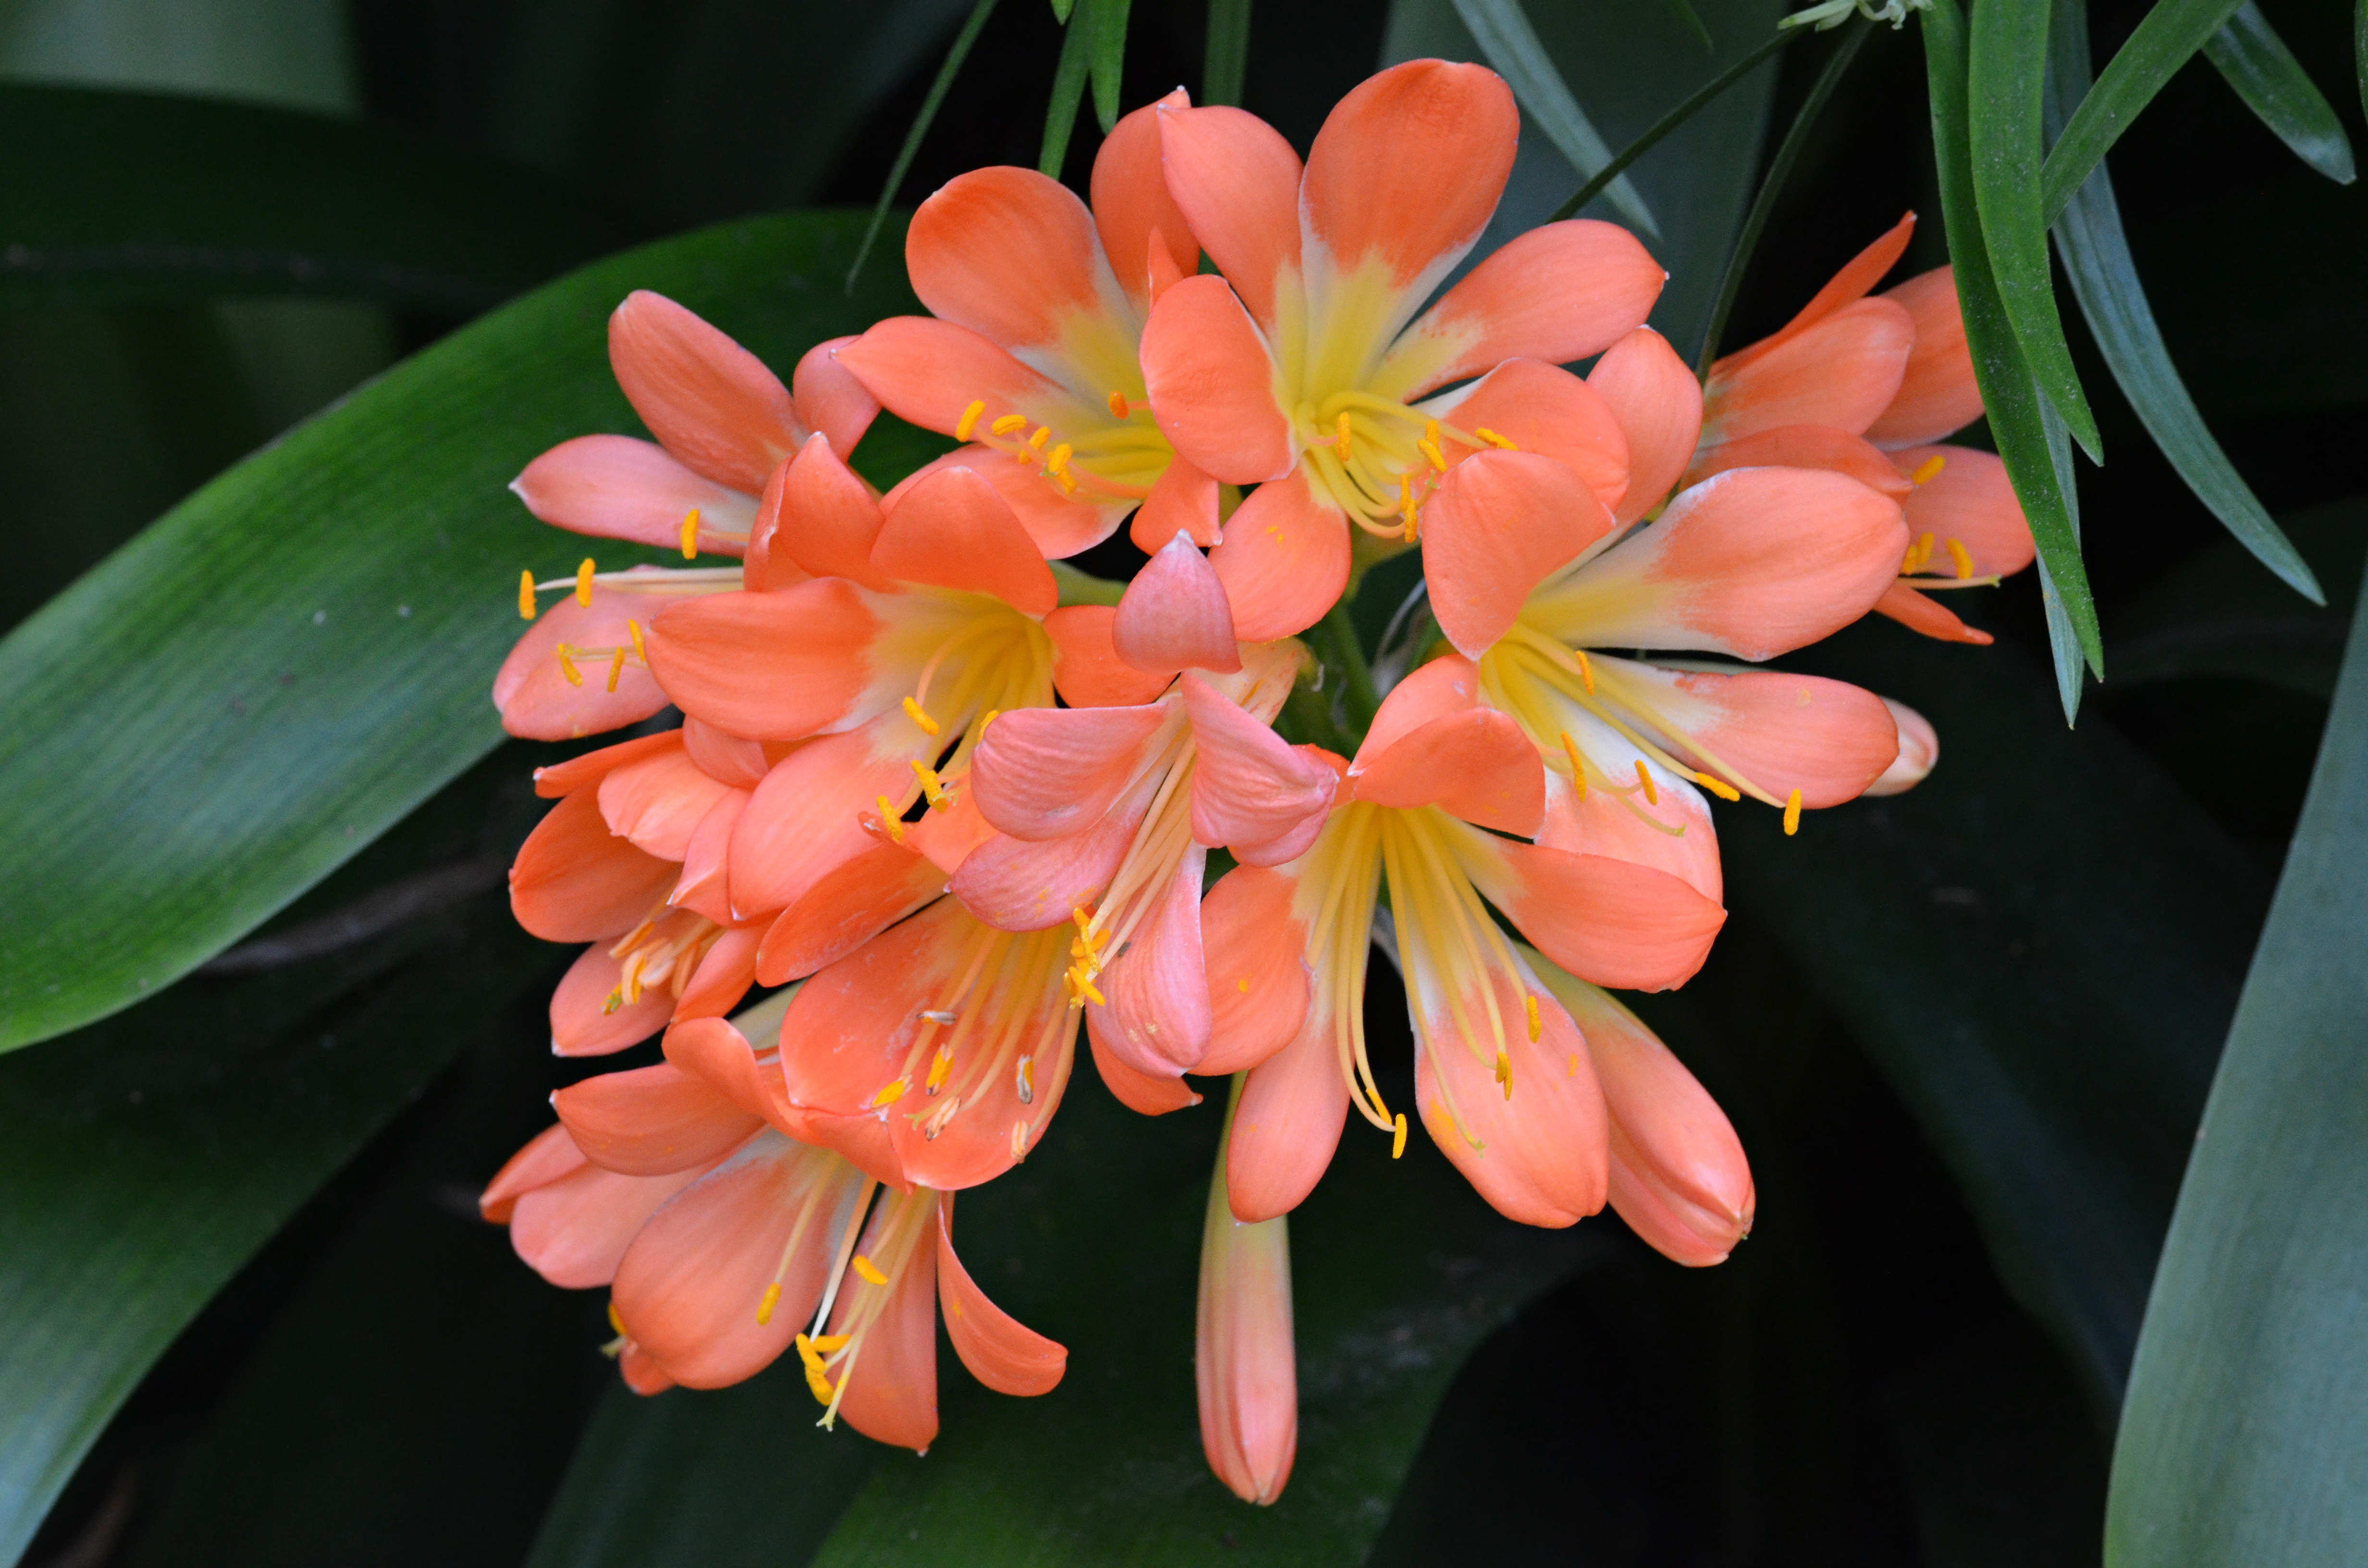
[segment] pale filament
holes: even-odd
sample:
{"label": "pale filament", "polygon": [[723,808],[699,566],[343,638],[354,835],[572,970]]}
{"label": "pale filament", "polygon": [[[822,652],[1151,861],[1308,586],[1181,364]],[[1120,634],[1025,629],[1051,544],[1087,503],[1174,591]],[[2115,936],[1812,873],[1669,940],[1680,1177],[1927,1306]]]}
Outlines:
{"label": "pale filament", "polygon": [[1447,467],[1445,445],[1451,442],[1474,449],[1511,445],[1499,437],[1464,431],[1394,401],[1354,389],[1335,392],[1319,402],[1303,401],[1294,411],[1294,432],[1306,459],[1358,527],[1374,536],[1406,540],[1414,538],[1414,516]]}
{"label": "pale filament", "polygon": [[[921,1187],[909,1194],[890,1193],[882,1202],[887,1213],[878,1234],[877,1252],[866,1257],[887,1281],[883,1285],[859,1278],[859,1294],[841,1333],[844,1342],[823,1356],[824,1366],[837,1372],[831,1398],[818,1425],[833,1427],[850,1377],[854,1376],[862,1346],[934,1220],[940,1194]],[[845,1271],[848,1259],[843,1259],[833,1286]],[[860,1227],[849,1226],[849,1236],[860,1236]]]}
{"label": "pale filament", "polygon": [[1019,414],[1008,414],[990,422],[982,422],[984,400],[970,403],[957,430],[957,437],[1008,455],[1020,463],[1035,467],[1039,477],[1064,495],[1075,495],[1081,489],[1107,500],[1139,500],[1147,494],[1172,458],[1173,449],[1151,419],[1140,397],[1130,403],[1127,414],[1098,424],[1089,418],[1073,432],[1060,432]]}
{"label": "pale filament", "polygon": [[621,1006],[638,1003],[644,990],[671,982],[671,994],[679,999],[710,948],[723,934],[723,927],[702,916],[691,915],[677,935],[657,937],[656,926],[669,917],[679,918],[686,913],[661,903],[642,923],[611,946],[609,955],[621,965],[620,981],[603,1006],[603,1013],[613,1013]]}
{"label": "pale filament", "polygon": [[[1508,1037],[1491,969],[1501,971],[1516,992],[1528,994],[1529,987],[1504,937],[1442,837],[1450,820],[1432,807],[1394,812],[1384,845],[1393,909],[1397,918],[1406,960],[1402,965],[1417,1024],[1429,1037],[1429,1003],[1444,1000],[1461,1045],[1484,1065],[1507,1062]],[[1441,998],[1425,995],[1424,971],[1474,974],[1486,1016],[1486,1031],[1476,1028],[1461,986],[1447,983]],[[1477,1151],[1484,1145],[1471,1131],[1444,1072],[1434,1074],[1444,1107],[1458,1133]],[[1415,961],[1419,952],[1429,962]]]}

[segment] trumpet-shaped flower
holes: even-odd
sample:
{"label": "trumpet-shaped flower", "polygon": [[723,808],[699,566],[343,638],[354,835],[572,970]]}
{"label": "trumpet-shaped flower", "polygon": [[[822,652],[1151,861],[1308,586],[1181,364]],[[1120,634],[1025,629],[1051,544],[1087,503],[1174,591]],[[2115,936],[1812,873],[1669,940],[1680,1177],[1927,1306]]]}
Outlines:
{"label": "trumpet-shaped flower", "polygon": [[1187,278],[1160,294],[1143,337],[1143,369],[1158,425],[1181,456],[1223,482],[1260,484],[1230,518],[1212,556],[1245,641],[1270,640],[1311,626],[1338,597],[1350,574],[1353,533],[1383,552],[1417,537],[1419,513],[1440,474],[1470,453],[1508,445],[1564,459],[1616,504],[1627,486],[1627,453],[1600,398],[1555,365],[1598,354],[1644,321],[1665,276],[1632,236],[1610,224],[1581,221],[1545,225],[1502,246],[1417,319],[1416,312],[1477,238],[1495,208],[1513,161],[1518,115],[1506,85],[1479,66],[1418,60],[1383,71],[1348,95],[1317,134],[1305,167],[1271,127],[1235,108],[1161,109],[1167,188],[1224,276]]}
{"label": "trumpet-shaped flower", "polygon": [[906,264],[915,290],[934,316],[890,318],[837,349],[837,360],[899,416],[966,443],[937,465],[965,465],[990,478],[1048,557],[1066,556],[1099,541],[1139,507],[1134,537],[1148,551],[1182,528],[1205,543],[1215,539],[1216,482],[1175,454],[1151,415],[1137,349],[1155,295],[1197,267],[1200,249],[1160,178],[1159,112],[1189,103],[1181,90],[1123,118],[1103,142],[1093,169],[1091,210],[1055,181],[1026,168],[993,167],[961,175],[921,204],[906,233]]}

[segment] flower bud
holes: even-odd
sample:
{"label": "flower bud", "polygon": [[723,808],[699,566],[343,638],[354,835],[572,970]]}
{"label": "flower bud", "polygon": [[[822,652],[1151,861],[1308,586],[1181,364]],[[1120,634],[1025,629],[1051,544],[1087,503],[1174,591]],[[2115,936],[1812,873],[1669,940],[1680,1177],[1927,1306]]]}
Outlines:
{"label": "flower bud", "polygon": [[1883,699],[1898,727],[1898,753],[1895,759],[1862,793],[1871,797],[1901,794],[1920,783],[1937,763],[1939,743],[1935,728],[1920,713],[1887,697]]}
{"label": "flower bud", "polygon": [[1247,1223],[1235,1220],[1228,1202],[1222,1145],[1206,1214],[1197,1313],[1196,1375],[1204,1451],[1214,1472],[1243,1500],[1269,1506],[1281,1496],[1296,1454],[1296,1397],[1287,1218]]}

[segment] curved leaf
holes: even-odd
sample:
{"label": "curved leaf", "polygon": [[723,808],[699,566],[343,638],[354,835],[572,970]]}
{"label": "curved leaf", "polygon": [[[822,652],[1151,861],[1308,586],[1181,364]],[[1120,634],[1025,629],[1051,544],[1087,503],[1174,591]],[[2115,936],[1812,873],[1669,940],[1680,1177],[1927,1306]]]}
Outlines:
{"label": "curved leaf", "polygon": [[2116,140],[2182,64],[2226,23],[2244,0],[2157,0],[2080,102],[2040,173],[2040,202],[2044,221],[2052,223]]}
{"label": "curved leaf", "polygon": [[[1613,155],[1565,85],[1517,0],[1453,0],[1455,10],[1491,66],[1508,82],[1522,110],[1585,180],[1604,169]],[[1613,177],[1605,193],[1614,207],[1638,227],[1657,239],[1659,231],[1648,207],[1624,175]]]}
{"label": "curved leaf", "polygon": [[[0,1050],[62,1032],[161,988],[259,923],[499,742],[489,678],[519,629],[510,592],[520,566],[564,574],[584,552],[576,539],[535,522],[503,487],[539,450],[577,433],[637,427],[606,366],[604,320],[613,303],[636,286],[675,294],[782,369],[811,343],[911,305],[900,277],[881,268],[849,299],[837,288],[863,226],[860,214],[811,213],[731,223],[601,262],[452,335],[211,483],[0,642],[0,730],[13,737],[0,762],[0,874],[12,893],[0,915]],[[920,455],[886,420],[861,457],[871,468]]]}
{"label": "curved leaf", "polygon": [[2260,1567],[2358,1561],[2368,1554],[2368,1490],[2361,1484],[2360,1457],[2368,1443],[2368,1364],[2360,1344],[2360,1301],[2368,1286],[2368,1236],[2357,1218],[2368,1200],[2368,1084],[2361,1071],[2368,1039],[2368,624],[2356,619],[2302,818],[2218,1067],[2147,1309],[2115,1450],[2105,1560],[2120,1568],[2240,1562]]}
{"label": "curved leaf", "polygon": [[2210,61],[2257,117],[2303,161],[2339,184],[2351,184],[2357,174],[2349,138],[2331,107],[2252,0],[2244,0],[2228,22],[2202,46]]}

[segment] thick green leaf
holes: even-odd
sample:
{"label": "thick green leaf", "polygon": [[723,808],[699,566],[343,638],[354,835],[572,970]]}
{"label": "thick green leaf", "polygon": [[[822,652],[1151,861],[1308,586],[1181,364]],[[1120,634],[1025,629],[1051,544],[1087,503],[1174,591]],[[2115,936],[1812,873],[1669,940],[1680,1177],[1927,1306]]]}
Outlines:
{"label": "thick green leaf", "polygon": [[[1455,11],[1488,62],[1511,87],[1524,114],[1563,154],[1582,179],[1592,178],[1611,162],[1611,152],[1556,70],[1518,0],[1452,0]],[[1606,189],[1607,199],[1625,218],[1649,234],[1658,237],[1658,229],[1646,204],[1625,176],[1615,176]]]}
{"label": "thick green leaf", "polygon": [[[2043,395],[2034,383],[1998,293],[1975,189],[1972,156],[1967,141],[1967,64],[1965,26],[1954,0],[1934,0],[1919,23],[1927,57],[1933,142],[1943,214],[1969,347],[1990,430],[2031,525],[2052,589],[2061,601],[2065,625],[2092,670],[2102,675],[2102,652],[2078,536],[2046,433]],[[2065,704],[2067,723],[2076,709],[2069,696]],[[2063,634],[2051,626],[2051,640],[2060,642]]]}
{"label": "thick green leaf", "polygon": [[1121,111],[1123,62],[1132,0],[1089,0],[1092,32],[1090,70],[1092,95],[1098,121],[1105,136],[1114,129]]}
{"label": "thick green leaf", "polygon": [[240,99],[333,114],[352,114],[359,105],[351,18],[343,8],[304,0],[17,0],[0,34],[0,74],[17,78]]}
{"label": "thick green leaf", "polygon": [[1039,171],[1054,179],[1060,178],[1085,91],[1092,52],[1093,16],[1096,0],[1080,0],[1083,9],[1074,13],[1066,26],[1049,98],[1039,165]]}
{"label": "thick green leaf", "polygon": [[1995,290],[2031,377],[2093,462],[2103,462],[2100,439],[2071,358],[2055,301],[2046,234],[2038,198],[2043,153],[2043,92],[2048,58],[2050,0],[1985,0],[1974,9],[1969,44],[1966,125],[1973,187]]}
{"label": "thick green leaf", "polygon": [[[2067,603],[2044,554],[2035,562],[2058,697],[2068,726],[2076,722],[2088,672]],[[2077,547],[2081,522],[2070,436],[2053,404],[2042,398],[2038,408],[2051,471]]]}
{"label": "thick green leaf", "polygon": [[1211,0],[1204,51],[1201,102],[1204,106],[1238,106],[1241,100],[1250,37],[1251,0]]}
{"label": "thick green leaf", "polygon": [[2051,225],[2121,134],[2176,72],[2227,22],[2244,0],[2157,0],[2094,85],[2083,97],[2040,172],[2040,204],[2044,221]]}
{"label": "thick green leaf", "polygon": [[2252,0],[2244,0],[2228,22],[2202,46],[2208,59],[2260,120],[2307,165],[2340,184],[2351,184],[2357,176],[2350,141],[2335,111]]}
{"label": "thick green leaf", "polygon": [[[2054,232],[2076,295],[2103,357],[2141,422],[2187,484],[2264,565],[2305,597],[2321,603],[2325,597],[2307,566],[2233,467],[2205,426],[2169,355],[2130,253],[2109,175],[2101,161],[2057,221]],[[2088,48],[2085,13],[2080,6],[2068,3],[2056,7],[2049,91],[2050,119],[2060,127],[2087,87]]]}
{"label": "thick green leaf", "polygon": [[1725,69],[1688,97],[1634,139],[1550,214],[1549,222],[1560,222],[1577,214],[1631,165],[1785,45],[1793,35],[1780,31],[1741,60]]}
{"label": "thick green leaf", "polygon": [[2105,1560],[2117,1568],[2243,1563],[2248,1568],[2357,1562],[2368,1555],[2368,1493],[2361,1465],[2368,1448],[2368,1363],[2360,1342],[2360,1304],[2368,1286],[2368,1234],[2358,1222],[2368,1191],[2368,624],[2356,620],[2308,796],[2219,1066],[2153,1287],[2115,1450]]}
{"label": "thick green leaf", "polygon": [[[862,216],[837,212],[749,220],[627,254],[571,277],[453,335],[210,484],[0,643],[0,730],[15,738],[0,759],[0,871],[12,893],[0,918],[0,1049],[63,1032],[159,989],[268,916],[500,740],[487,686],[518,628],[510,591],[520,566],[564,574],[583,552],[578,540],[532,520],[503,487],[539,450],[576,433],[636,428],[606,366],[604,317],[627,290],[644,286],[681,298],[783,370],[810,344],[911,305],[900,274],[878,268],[852,300],[836,287],[858,240]],[[859,460],[905,470],[915,450],[885,451],[903,433],[885,419]]]}
{"label": "thick green leaf", "polygon": [[1915,791],[1815,814],[1787,839],[1766,812],[1722,824],[1721,845],[1733,900],[1774,932],[1908,1107],[1959,1183],[2003,1281],[2070,1358],[2101,1422],[2117,1408],[2157,1249],[2266,892],[2258,866],[2158,768],[2100,722],[2067,732],[2057,720],[2044,672],[2004,642],[1982,652],[1923,640],[1873,620],[1820,647],[1805,667],[1871,687],[1924,711],[1942,737],[1939,767]]}
{"label": "thick green leaf", "polygon": [[0,190],[0,307],[157,301],[246,295],[314,295],[376,299],[470,315],[638,237],[633,225],[594,202],[536,177],[415,142],[386,130],[299,112],[198,99],[63,87],[0,85],[0,142],[11,149],[11,177]]}

